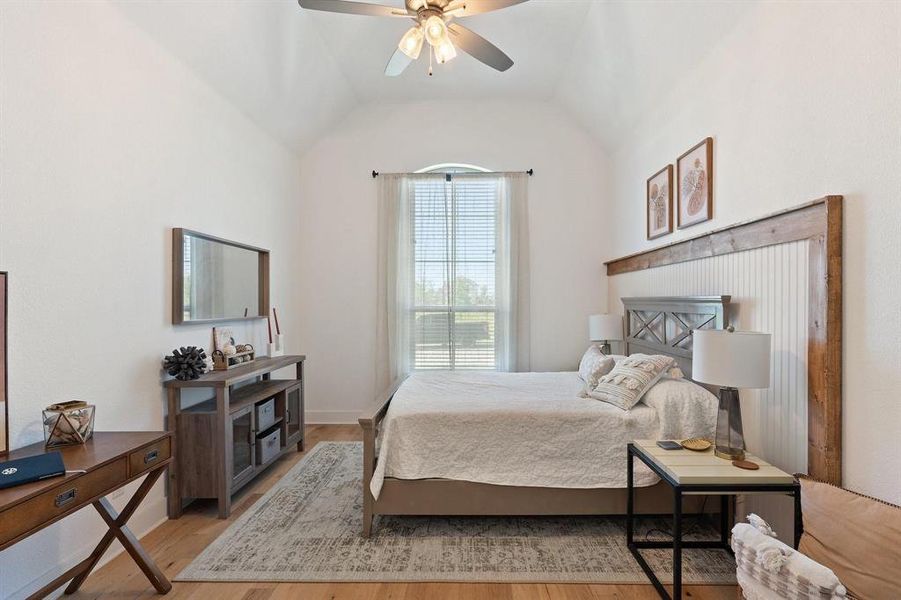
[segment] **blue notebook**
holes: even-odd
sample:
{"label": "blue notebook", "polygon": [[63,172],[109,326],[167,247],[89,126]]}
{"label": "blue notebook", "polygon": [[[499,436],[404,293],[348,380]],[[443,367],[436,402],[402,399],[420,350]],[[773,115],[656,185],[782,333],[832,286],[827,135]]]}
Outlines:
{"label": "blue notebook", "polygon": [[33,456],[4,462],[0,462],[0,489],[29,483],[65,474],[65,468],[60,451],[55,451]]}

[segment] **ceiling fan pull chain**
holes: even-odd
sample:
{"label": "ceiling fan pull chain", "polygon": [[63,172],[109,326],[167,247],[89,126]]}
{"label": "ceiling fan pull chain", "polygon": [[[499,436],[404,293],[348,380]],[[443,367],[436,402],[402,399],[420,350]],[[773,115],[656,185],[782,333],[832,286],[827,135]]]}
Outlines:
{"label": "ceiling fan pull chain", "polygon": [[430,77],[433,76],[432,60],[433,56],[433,48],[430,44],[429,47],[429,67],[428,74]]}

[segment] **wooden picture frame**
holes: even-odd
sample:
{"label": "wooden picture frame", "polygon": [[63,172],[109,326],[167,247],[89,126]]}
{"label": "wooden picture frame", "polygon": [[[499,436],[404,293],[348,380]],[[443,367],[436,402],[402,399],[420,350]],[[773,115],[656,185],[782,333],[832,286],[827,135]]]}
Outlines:
{"label": "wooden picture frame", "polygon": [[681,229],[711,220],[713,216],[713,141],[712,137],[707,137],[678,157],[676,162],[677,184],[677,227]]}
{"label": "wooden picture frame", "polygon": [[[172,228],[172,321],[173,325],[255,320],[267,318],[270,311],[270,250],[182,228]],[[185,318],[185,280],[184,269],[186,237],[212,242],[220,245],[242,249],[257,253],[258,288],[257,293],[258,308],[255,314],[220,316],[212,318]]]}
{"label": "wooden picture frame", "polygon": [[0,271],[0,414],[4,420],[0,429],[0,456],[6,456],[10,451],[8,416],[8,394],[7,371],[8,362],[7,355],[8,276],[8,272]]}
{"label": "wooden picture frame", "polygon": [[673,179],[673,166],[669,164],[646,180],[646,240],[653,240],[673,232],[673,203],[672,199]]}

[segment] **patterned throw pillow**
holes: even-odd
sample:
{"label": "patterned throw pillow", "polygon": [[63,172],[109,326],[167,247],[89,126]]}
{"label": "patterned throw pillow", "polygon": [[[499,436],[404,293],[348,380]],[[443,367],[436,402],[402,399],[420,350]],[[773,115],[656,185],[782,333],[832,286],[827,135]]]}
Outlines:
{"label": "patterned throw pillow", "polygon": [[588,390],[594,389],[597,385],[600,378],[608,373],[614,368],[615,362],[613,357],[604,355],[597,346],[591,346],[583,355],[579,367],[579,376],[586,384]]}
{"label": "patterned throw pillow", "polygon": [[635,354],[621,361],[608,373],[600,378],[596,387],[588,393],[590,397],[606,402],[625,410],[629,410],[637,404],[642,397],[674,364],[674,359],[668,356]]}
{"label": "patterned throw pillow", "polygon": [[[669,369],[663,374],[662,378],[675,379],[675,380],[684,379],[684,373],[678,365],[674,360],[673,366]],[[614,355],[609,355],[614,359],[617,364],[628,357],[624,355],[612,354]]]}

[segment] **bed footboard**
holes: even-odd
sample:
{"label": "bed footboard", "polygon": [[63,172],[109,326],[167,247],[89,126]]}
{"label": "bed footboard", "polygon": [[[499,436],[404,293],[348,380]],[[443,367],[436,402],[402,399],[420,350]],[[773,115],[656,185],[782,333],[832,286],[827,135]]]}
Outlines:
{"label": "bed footboard", "polygon": [[363,537],[369,537],[371,532],[374,513],[374,499],[370,490],[370,485],[373,475],[377,458],[376,453],[376,439],[380,423],[384,418],[394,394],[406,378],[405,376],[395,379],[387,389],[378,395],[372,407],[361,415],[358,421],[362,429],[363,439]]}

